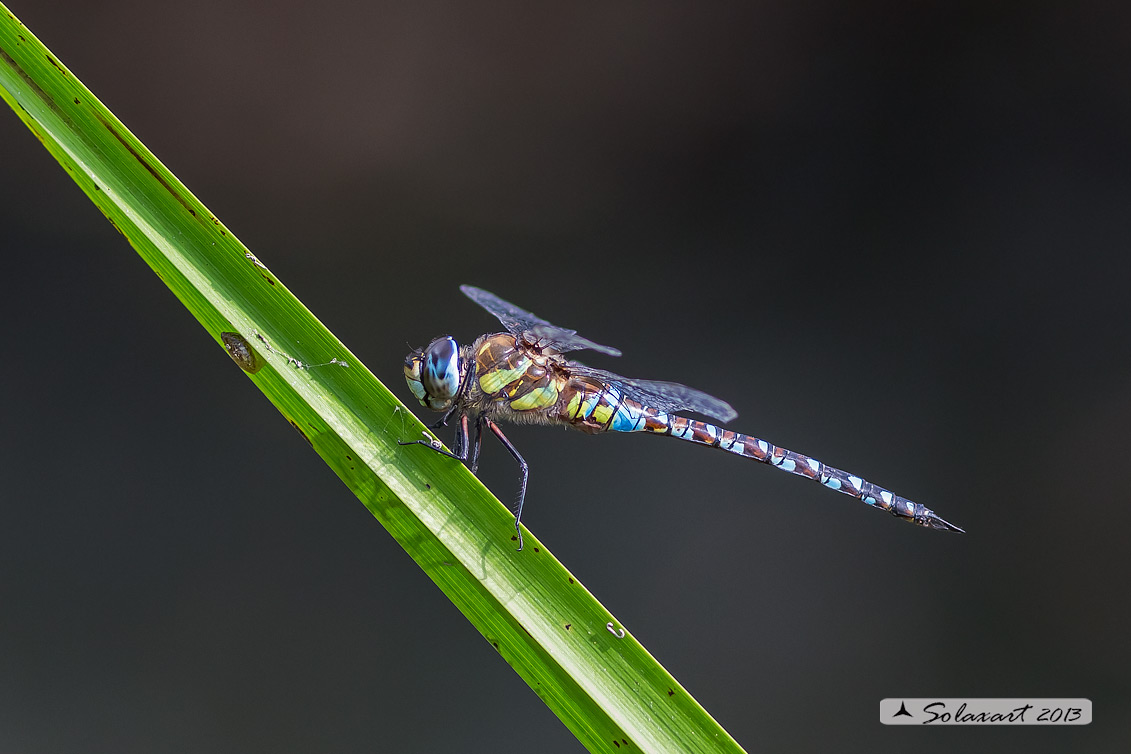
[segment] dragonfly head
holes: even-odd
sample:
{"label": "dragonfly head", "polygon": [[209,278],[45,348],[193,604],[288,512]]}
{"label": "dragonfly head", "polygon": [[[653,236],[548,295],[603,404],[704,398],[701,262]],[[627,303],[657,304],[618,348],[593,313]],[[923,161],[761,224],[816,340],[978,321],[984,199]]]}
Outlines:
{"label": "dragonfly head", "polygon": [[413,351],[405,359],[404,370],[406,381],[411,391],[424,407],[437,411],[444,411],[450,408],[459,390],[461,376],[459,346],[451,336],[444,336],[433,341],[422,351]]}

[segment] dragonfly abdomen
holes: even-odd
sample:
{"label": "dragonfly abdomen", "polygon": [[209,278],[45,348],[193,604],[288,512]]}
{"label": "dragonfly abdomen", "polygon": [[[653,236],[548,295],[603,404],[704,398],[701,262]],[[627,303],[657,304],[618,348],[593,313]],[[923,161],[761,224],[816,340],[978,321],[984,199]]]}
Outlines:
{"label": "dragonfly abdomen", "polygon": [[571,426],[584,432],[592,434],[613,429],[610,425],[621,414],[626,401],[615,387],[592,377],[571,374],[562,390],[556,419],[567,423]]}
{"label": "dragonfly abdomen", "polygon": [[939,517],[926,506],[912,502],[858,476],[827,465],[818,460],[775,445],[767,441],[703,422],[651,409],[625,398],[608,427],[609,431],[638,431],[671,436],[694,443],[718,448],[818,482],[831,489],[851,496],[908,522],[934,529],[962,531]]}

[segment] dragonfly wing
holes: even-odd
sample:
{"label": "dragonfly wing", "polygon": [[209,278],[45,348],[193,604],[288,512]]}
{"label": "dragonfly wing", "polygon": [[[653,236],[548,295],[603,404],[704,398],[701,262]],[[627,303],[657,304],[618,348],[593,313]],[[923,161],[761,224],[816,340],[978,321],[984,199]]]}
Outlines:
{"label": "dragonfly wing", "polygon": [[528,333],[538,344],[550,346],[559,353],[577,350],[587,349],[613,356],[621,356],[622,352],[618,349],[596,343],[578,335],[576,331],[545,324],[539,324],[530,329]]}
{"label": "dragonfly wing", "polygon": [[485,290],[469,285],[461,285],[460,289],[466,296],[498,318],[508,331],[515,335],[519,335],[540,325],[553,327],[549,322],[500,298]]}
{"label": "dragonfly wing", "polygon": [[625,377],[603,370],[594,369],[575,362],[569,362],[570,370],[578,374],[595,378],[613,385],[625,396],[652,408],[666,412],[691,411],[709,416],[722,422],[728,422],[737,417],[737,413],[731,405],[720,399],[693,388],[675,382],[639,380]]}
{"label": "dragonfly wing", "polygon": [[576,331],[554,326],[547,321],[502,299],[487,291],[470,285],[461,285],[460,289],[465,295],[498,318],[510,333],[517,336],[525,336],[528,341],[551,348],[560,353],[577,350],[588,349],[614,356],[621,356],[621,350],[599,344],[577,335]]}

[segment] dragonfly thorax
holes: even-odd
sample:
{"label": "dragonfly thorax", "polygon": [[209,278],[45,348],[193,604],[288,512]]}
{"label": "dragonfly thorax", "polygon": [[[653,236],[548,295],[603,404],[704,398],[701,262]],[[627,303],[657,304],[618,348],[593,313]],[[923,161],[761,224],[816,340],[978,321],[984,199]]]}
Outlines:
{"label": "dragonfly thorax", "polygon": [[413,395],[426,407],[436,411],[444,411],[450,408],[460,388],[461,376],[460,349],[453,337],[444,336],[434,340],[422,351],[414,351],[406,357],[404,368],[406,381]]}

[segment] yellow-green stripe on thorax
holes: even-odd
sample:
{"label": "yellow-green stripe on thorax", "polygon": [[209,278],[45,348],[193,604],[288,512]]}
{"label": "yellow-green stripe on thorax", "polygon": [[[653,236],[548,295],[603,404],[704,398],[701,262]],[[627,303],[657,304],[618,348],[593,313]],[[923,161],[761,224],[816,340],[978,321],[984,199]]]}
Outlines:
{"label": "yellow-green stripe on thorax", "polygon": [[475,370],[477,386],[487,400],[504,405],[513,412],[512,419],[545,422],[559,421],[587,433],[594,433],[612,430],[663,432],[666,427],[666,416],[650,410],[633,400],[626,400],[616,388],[593,376],[572,374],[567,364],[557,355],[545,355],[517,343],[512,335],[500,333],[485,337],[474,350]]}
{"label": "yellow-green stripe on thorax", "polygon": [[474,355],[478,385],[484,394],[494,400],[506,400],[510,408],[516,411],[531,411],[549,409],[558,402],[559,394],[565,378],[553,368],[552,357],[540,355],[516,346],[515,337],[501,333],[486,337],[476,350]]}

